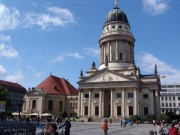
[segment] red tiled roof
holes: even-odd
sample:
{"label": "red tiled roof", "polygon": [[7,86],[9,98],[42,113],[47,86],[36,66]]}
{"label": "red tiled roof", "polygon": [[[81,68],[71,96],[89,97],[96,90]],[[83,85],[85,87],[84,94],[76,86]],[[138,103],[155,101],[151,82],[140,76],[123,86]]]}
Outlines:
{"label": "red tiled roof", "polygon": [[7,88],[9,92],[19,93],[23,94],[27,93],[26,89],[22,86],[20,84],[6,81],[2,80],[0,80],[0,85],[6,87]]}
{"label": "red tiled roof", "polygon": [[38,89],[39,89],[44,91],[45,93],[50,94],[55,94],[70,95],[78,95],[78,90],[74,87],[66,80],[63,78],[59,78],[55,76],[51,75],[48,77],[35,88]]}

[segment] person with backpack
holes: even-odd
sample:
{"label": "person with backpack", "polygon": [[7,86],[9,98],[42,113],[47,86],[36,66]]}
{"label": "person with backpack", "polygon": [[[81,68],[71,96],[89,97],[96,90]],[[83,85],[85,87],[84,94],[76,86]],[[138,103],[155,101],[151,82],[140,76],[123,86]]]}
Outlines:
{"label": "person with backpack", "polygon": [[68,118],[66,118],[64,124],[63,122],[62,126],[59,127],[59,129],[63,127],[65,127],[65,135],[70,135],[70,132],[71,124]]}
{"label": "person with backpack", "polygon": [[104,131],[104,135],[107,135],[108,127],[108,123],[107,119],[104,119],[102,125],[102,130]]}

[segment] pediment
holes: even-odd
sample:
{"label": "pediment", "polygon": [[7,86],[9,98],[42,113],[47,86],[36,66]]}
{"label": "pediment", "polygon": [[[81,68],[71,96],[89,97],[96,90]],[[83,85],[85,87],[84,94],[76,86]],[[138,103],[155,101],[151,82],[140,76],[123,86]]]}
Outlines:
{"label": "pediment", "polygon": [[36,95],[43,94],[45,93],[41,90],[34,89],[30,91],[26,94],[31,94]]}
{"label": "pediment", "polygon": [[129,81],[133,81],[135,80],[122,74],[120,74],[110,70],[104,70],[103,72],[99,71],[100,72],[93,74],[95,75],[92,75],[83,81],[83,83],[98,82],[118,82]]}

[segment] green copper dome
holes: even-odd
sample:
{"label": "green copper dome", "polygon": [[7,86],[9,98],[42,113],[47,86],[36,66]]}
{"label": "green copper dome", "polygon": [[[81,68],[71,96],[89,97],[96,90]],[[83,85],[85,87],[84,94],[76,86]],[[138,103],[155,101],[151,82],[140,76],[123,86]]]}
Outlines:
{"label": "green copper dome", "polygon": [[127,23],[129,26],[129,23],[126,15],[123,11],[122,12],[118,6],[115,6],[114,9],[109,12],[106,18],[106,20],[105,24],[113,21],[119,21]]}

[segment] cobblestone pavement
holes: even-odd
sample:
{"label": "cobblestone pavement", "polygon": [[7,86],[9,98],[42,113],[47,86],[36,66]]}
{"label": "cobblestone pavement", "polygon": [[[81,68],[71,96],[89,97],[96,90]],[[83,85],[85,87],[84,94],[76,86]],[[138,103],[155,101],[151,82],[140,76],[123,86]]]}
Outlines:
{"label": "cobblestone pavement", "polygon": [[[129,125],[125,128],[121,128],[119,124],[117,123],[112,123],[114,124],[109,124],[109,128],[108,135],[148,135],[150,130],[156,131],[156,127],[155,127],[151,124],[140,124],[139,127],[136,127],[136,125],[130,126]],[[84,122],[82,123],[72,123],[71,134],[72,135],[103,135],[103,133],[101,129],[101,123],[88,123]],[[37,128],[36,135],[42,131],[42,129],[41,128]]]}

